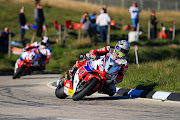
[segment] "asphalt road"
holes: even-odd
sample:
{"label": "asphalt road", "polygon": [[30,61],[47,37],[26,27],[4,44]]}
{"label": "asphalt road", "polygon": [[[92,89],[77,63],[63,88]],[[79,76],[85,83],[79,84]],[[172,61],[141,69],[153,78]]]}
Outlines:
{"label": "asphalt road", "polygon": [[79,101],[74,101],[70,98],[63,100],[56,98],[54,94],[54,89],[47,87],[46,83],[52,81],[56,81],[58,74],[44,74],[42,75],[37,75],[25,76],[19,79],[13,80],[11,76],[0,76],[0,120],[35,120],[33,119],[40,120],[98,120],[96,119],[103,120],[125,120],[123,119],[130,120],[180,120],[180,103],[174,102],[164,102],[146,99],[126,99],[122,97],[111,97],[100,95],[99,96],[95,95],[89,97]]}

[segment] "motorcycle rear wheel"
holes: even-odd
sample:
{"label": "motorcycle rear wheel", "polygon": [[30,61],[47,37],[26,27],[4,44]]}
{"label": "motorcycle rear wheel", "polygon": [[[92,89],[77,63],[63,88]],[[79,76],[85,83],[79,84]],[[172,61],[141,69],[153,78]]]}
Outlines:
{"label": "motorcycle rear wheel", "polygon": [[57,98],[61,99],[65,99],[67,96],[64,92],[64,86],[62,87],[57,87],[55,91],[55,94]]}
{"label": "motorcycle rear wheel", "polygon": [[93,88],[96,86],[99,81],[98,79],[94,77],[93,79],[92,77],[92,79],[88,85],[83,89],[79,92],[75,93],[74,94],[72,97],[73,100],[76,101],[80,100],[81,99],[87,95],[91,92],[92,92]]}
{"label": "motorcycle rear wheel", "polygon": [[21,76],[23,72],[26,67],[26,65],[22,65],[21,67],[17,69],[16,73],[14,73],[12,78],[15,79]]}

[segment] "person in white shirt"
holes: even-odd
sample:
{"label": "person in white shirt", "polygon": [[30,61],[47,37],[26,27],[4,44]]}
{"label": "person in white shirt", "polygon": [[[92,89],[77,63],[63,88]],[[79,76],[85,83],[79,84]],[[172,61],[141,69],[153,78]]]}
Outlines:
{"label": "person in white shirt", "polygon": [[131,4],[133,5],[129,8],[130,13],[131,13],[132,27],[136,29],[137,28],[137,24],[139,21],[139,14],[141,11],[138,7],[136,2],[135,1]]}
{"label": "person in white shirt", "polygon": [[106,41],[108,32],[108,25],[111,20],[111,19],[107,13],[104,13],[104,10],[100,10],[100,15],[97,17],[96,24],[99,25],[100,29],[101,41],[102,43]]}

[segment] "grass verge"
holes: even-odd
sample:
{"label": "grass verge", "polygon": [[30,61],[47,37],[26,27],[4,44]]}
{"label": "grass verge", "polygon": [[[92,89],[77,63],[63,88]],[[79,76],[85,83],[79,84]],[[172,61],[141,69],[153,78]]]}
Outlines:
{"label": "grass verge", "polygon": [[126,74],[122,83],[117,84],[117,86],[122,86],[127,88],[131,88],[145,90],[161,91],[180,92],[180,78],[179,74],[180,68],[180,60],[172,58],[172,59],[165,60],[153,62],[148,62],[140,64],[139,68],[136,64],[131,64]]}

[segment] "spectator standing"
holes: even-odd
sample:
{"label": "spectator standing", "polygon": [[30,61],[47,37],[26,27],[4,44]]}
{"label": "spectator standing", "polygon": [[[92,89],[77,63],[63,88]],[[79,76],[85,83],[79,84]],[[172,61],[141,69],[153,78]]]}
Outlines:
{"label": "spectator standing", "polygon": [[108,7],[105,3],[102,8],[103,11],[104,9],[104,13],[107,13],[107,7]]}
{"label": "spectator standing", "polygon": [[21,29],[20,38],[21,42],[24,46],[25,48],[26,44],[24,39],[25,31],[26,31],[25,28],[26,22],[26,18],[24,13],[24,9],[23,5],[20,9],[20,12],[18,18],[19,16],[20,31]]}
{"label": "spectator standing", "polygon": [[157,36],[157,25],[158,21],[155,15],[155,11],[153,10],[152,9],[150,18],[151,26],[151,36],[152,38],[156,38]]}
{"label": "spectator standing", "polygon": [[82,23],[83,24],[82,33],[83,38],[88,37],[86,36],[90,37],[89,33],[90,35],[90,33],[89,29],[91,24],[91,21],[90,21],[88,12],[84,12],[84,13],[80,21],[80,23]]}
{"label": "spectator standing", "polygon": [[42,35],[42,27],[44,23],[45,20],[43,11],[43,7],[39,2],[38,4],[37,2],[36,7],[34,10],[34,18],[37,24],[37,28],[36,35],[37,37],[41,37]]}
{"label": "spectator standing", "polygon": [[132,5],[129,9],[131,16],[132,23],[132,27],[136,29],[137,28],[137,24],[139,21],[139,14],[141,11],[137,5],[138,4],[134,1],[132,4]]}
{"label": "spectator standing", "polygon": [[4,31],[3,30],[0,34],[0,39],[1,45],[0,49],[1,53],[7,53],[8,51],[9,39],[9,35],[10,33],[12,38],[14,35],[14,33],[10,32],[8,27],[6,27],[5,26]]}
{"label": "spectator standing", "polygon": [[97,26],[96,21],[97,15],[94,11],[93,13],[91,13],[89,17],[91,22],[90,28],[89,32],[90,30],[90,37],[92,40],[94,35],[94,37],[95,45],[97,45]]}
{"label": "spectator standing", "polygon": [[107,40],[108,30],[108,25],[111,20],[111,19],[107,13],[104,13],[104,10],[100,10],[100,15],[98,15],[96,22],[97,25],[99,25],[100,29],[101,42],[103,43],[104,42]]}

